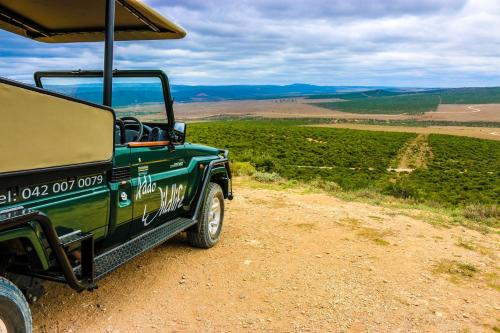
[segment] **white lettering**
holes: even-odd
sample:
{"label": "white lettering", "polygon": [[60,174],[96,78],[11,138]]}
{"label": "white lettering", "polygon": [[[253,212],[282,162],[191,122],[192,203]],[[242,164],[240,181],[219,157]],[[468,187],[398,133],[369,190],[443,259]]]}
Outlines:
{"label": "white lettering", "polygon": [[[147,212],[147,205],[144,205],[144,209],[142,218],[142,222],[145,227],[149,225],[157,218],[168,213],[173,212],[178,209],[183,205],[185,194],[183,190],[183,185],[173,184],[170,188],[166,185],[165,189],[159,188],[160,194],[160,208],[152,218],[150,218],[150,213]],[[156,183],[152,183],[154,184],[154,189],[156,189]]]}
{"label": "white lettering", "polygon": [[7,195],[0,195],[0,204],[4,204],[8,202],[7,199]]}
{"label": "white lettering", "polygon": [[144,175],[141,181],[141,177],[138,178],[138,186],[135,199],[138,200],[142,199],[142,196],[146,194],[150,194],[155,192],[156,190],[156,182],[152,182],[151,176],[148,176]]}

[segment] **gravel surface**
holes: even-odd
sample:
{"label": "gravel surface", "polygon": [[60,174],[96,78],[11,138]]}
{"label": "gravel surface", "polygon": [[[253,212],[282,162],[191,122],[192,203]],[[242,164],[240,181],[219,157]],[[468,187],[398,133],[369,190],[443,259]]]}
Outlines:
{"label": "gravel surface", "polygon": [[[184,234],[134,260],[102,280],[97,291],[78,294],[64,286],[48,283],[46,296],[32,308],[36,332],[341,332],[492,332],[494,326],[500,326],[499,267],[499,236],[495,233],[486,235],[461,227],[436,227],[422,220],[402,215],[400,211],[366,204],[346,202],[324,194],[304,194],[297,190],[279,191],[246,187],[235,183],[236,199],[228,204],[222,241],[211,250],[194,249],[187,246]],[[469,275],[452,265],[468,264],[476,270]]]}

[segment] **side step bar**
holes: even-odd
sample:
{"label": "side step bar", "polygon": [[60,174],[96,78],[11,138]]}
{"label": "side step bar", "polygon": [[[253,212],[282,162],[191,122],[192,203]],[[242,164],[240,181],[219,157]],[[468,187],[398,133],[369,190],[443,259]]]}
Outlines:
{"label": "side step bar", "polygon": [[58,264],[62,272],[63,276],[54,276],[50,274],[26,274],[26,272],[19,272],[19,274],[29,275],[59,282],[64,282],[77,291],[94,288],[93,275],[93,267],[91,259],[93,255],[93,240],[91,237],[81,244],[85,243],[86,254],[84,258],[87,258],[86,263],[81,271],[81,275],[79,280],[75,275],[70,262],[63,246],[49,218],[44,214],[40,212],[31,210],[21,206],[14,209],[6,210],[0,212],[0,231],[24,225],[31,222],[34,222],[39,224],[46,238]]}
{"label": "side step bar", "polygon": [[[196,223],[194,220],[185,218],[177,218],[148,231],[135,238],[96,257],[95,256],[94,264],[95,280],[99,279],[141,254],[159,245],[168,239],[176,235],[180,232],[190,227]],[[78,277],[82,270],[81,266],[75,267],[75,273]]]}

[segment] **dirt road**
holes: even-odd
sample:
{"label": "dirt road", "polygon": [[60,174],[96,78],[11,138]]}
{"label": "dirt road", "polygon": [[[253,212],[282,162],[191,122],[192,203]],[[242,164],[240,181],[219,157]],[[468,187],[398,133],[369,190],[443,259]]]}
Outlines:
{"label": "dirt road", "polygon": [[493,121],[497,122],[500,121],[500,104],[487,104],[471,105],[449,104],[441,104],[435,112],[427,112],[418,119],[421,120],[428,120],[451,121]]}
{"label": "dirt road", "polygon": [[48,285],[48,295],[32,308],[36,332],[306,332],[466,332],[489,332],[500,325],[500,296],[498,282],[499,235],[486,235],[461,227],[436,227],[426,222],[425,213],[411,212],[423,216],[419,218],[409,217],[401,211],[366,204],[346,202],[324,194],[304,194],[297,190],[279,191],[255,188],[240,184],[241,180],[236,182],[236,199],[228,205],[223,240],[212,250],[193,249],[187,246],[183,237],[178,237],[128,264],[101,281],[99,289],[92,293],[76,294],[66,287],[53,284]]}

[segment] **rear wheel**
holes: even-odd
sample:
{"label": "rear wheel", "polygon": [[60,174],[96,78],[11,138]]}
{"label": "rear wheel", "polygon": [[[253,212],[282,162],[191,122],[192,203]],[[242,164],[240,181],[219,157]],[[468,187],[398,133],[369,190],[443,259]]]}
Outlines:
{"label": "rear wheel", "polygon": [[223,223],[224,213],[224,197],[222,189],[218,184],[210,182],[207,195],[203,203],[198,225],[196,225],[189,230],[188,231],[188,239],[190,244],[195,247],[204,248],[211,248],[219,241]]}
{"label": "rear wheel", "polygon": [[0,333],[32,333],[32,321],[31,314],[28,303],[20,290],[12,283],[4,278],[0,277]]}

